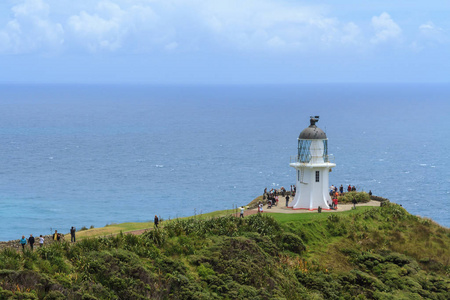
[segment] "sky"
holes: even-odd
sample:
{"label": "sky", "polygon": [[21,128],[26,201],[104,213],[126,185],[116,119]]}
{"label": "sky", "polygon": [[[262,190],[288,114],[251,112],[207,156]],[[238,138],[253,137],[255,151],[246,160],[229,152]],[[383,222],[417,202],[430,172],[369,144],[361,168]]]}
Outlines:
{"label": "sky", "polygon": [[313,1],[271,0],[100,0],[1,0],[0,5],[0,84],[82,83],[169,84],[268,84],[388,82],[399,83],[434,83],[449,82],[450,74],[450,1],[444,0],[419,1],[415,0],[375,1],[371,0]]}

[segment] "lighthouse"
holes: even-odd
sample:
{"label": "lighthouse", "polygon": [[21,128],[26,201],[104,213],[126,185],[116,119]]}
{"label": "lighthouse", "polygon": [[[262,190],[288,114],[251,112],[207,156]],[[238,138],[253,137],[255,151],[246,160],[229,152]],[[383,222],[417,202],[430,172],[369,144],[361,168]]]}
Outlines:
{"label": "lighthouse", "polygon": [[320,116],[315,116],[310,118],[310,126],[304,129],[300,134],[298,140],[298,152],[297,156],[291,158],[290,166],[296,169],[296,194],[294,198],[288,205],[294,209],[306,209],[311,210],[318,209],[319,205],[323,209],[330,209],[328,204],[331,200],[328,190],[329,182],[329,173],[336,164],[330,162],[330,158],[328,154],[328,140],[325,132],[316,126]]}

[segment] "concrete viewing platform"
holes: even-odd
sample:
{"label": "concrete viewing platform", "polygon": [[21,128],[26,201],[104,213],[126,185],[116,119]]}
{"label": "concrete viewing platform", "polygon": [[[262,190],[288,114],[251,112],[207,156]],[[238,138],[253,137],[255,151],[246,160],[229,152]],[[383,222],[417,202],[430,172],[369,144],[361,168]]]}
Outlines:
{"label": "concrete viewing platform", "polygon": [[[266,205],[263,206],[263,213],[284,213],[288,214],[303,213],[317,213],[317,209],[313,210],[301,209],[295,209],[289,208],[285,206],[285,197],[279,195],[279,201],[277,206],[273,206],[270,208]],[[347,204],[338,204],[338,210],[327,210],[323,209],[321,213],[339,212],[352,210],[353,206],[352,202]],[[375,207],[380,206],[380,201],[371,200],[366,203],[357,203],[355,208],[362,206],[371,206]],[[256,214],[259,210],[256,208],[245,210],[244,215],[249,215]]]}

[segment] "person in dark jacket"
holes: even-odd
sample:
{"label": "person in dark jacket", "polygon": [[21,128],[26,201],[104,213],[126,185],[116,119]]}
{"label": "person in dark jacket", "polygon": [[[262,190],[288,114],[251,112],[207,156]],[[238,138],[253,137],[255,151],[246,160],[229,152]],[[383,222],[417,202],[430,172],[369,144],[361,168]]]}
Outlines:
{"label": "person in dark jacket", "polygon": [[30,244],[31,251],[33,251],[33,246],[35,242],[35,239],[31,233],[30,236],[28,240],[29,246]]}
{"label": "person in dark jacket", "polygon": [[61,238],[61,234],[56,231],[58,230],[55,230],[55,233],[53,235],[53,239],[54,241],[58,241],[59,242]]}
{"label": "person in dark jacket", "polygon": [[71,240],[71,242],[75,242],[76,240],[75,236],[76,228],[72,226],[70,230]]}
{"label": "person in dark jacket", "polygon": [[154,222],[155,228],[157,228],[159,223],[159,217],[158,219],[157,215],[156,214],[154,218]]}

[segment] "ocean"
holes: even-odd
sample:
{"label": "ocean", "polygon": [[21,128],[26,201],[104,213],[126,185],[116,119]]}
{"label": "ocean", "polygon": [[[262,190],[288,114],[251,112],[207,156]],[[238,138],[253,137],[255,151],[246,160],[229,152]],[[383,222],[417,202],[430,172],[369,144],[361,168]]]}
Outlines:
{"label": "ocean", "polygon": [[295,182],[295,170],[289,167],[290,157],[296,155],[298,134],[309,125],[309,116],[321,116],[317,126],[324,130],[328,137],[329,153],[334,155],[336,166],[330,174],[330,185],[355,185],[358,190],[371,191],[403,206],[412,214],[430,218],[446,227],[450,227],[450,117],[450,85],[414,84],[313,84],[309,85],[223,86],[55,85],[0,85],[0,240],[18,239],[22,236],[48,234],[55,230],[66,233],[71,226],[101,227],[113,223],[150,221],[155,214],[167,219],[227,209],[246,204],[263,192],[264,188],[288,187]]}

